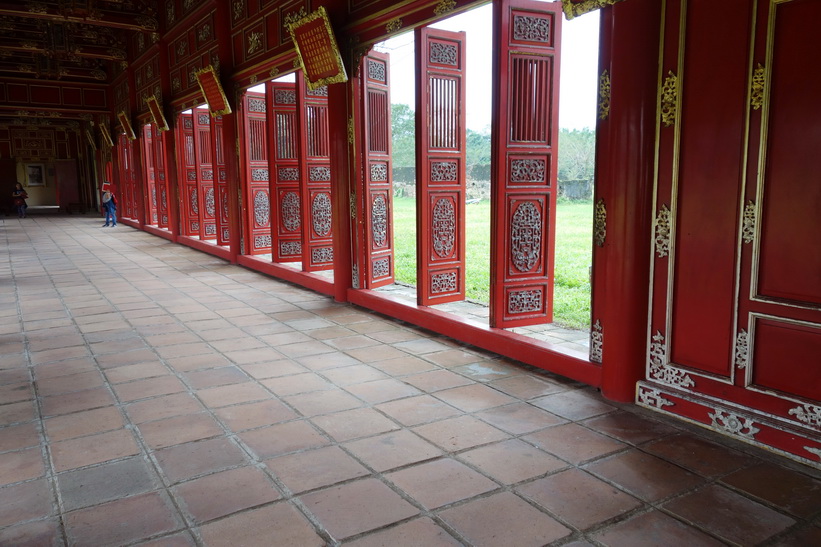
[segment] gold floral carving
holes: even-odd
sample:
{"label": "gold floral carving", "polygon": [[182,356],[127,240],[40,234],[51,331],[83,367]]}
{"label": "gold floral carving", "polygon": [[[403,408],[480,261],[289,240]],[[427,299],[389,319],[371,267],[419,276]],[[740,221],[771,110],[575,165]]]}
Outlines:
{"label": "gold floral carving", "polygon": [[274,67],[269,71],[269,75],[272,79],[277,77],[278,76],[280,71],[279,70],[278,68]]}
{"label": "gold floral carving", "polygon": [[668,75],[664,82],[661,92],[661,120],[665,127],[669,127],[676,122],[677,112],[678,86],[677,76],[672,71],[668,71]]}
{"label": "gold floral carving", "polygon": [[262,32],[252,32],[248,38],[248,43],[247,54],[250,55],[262,48]]}
{"label": "gold floral carving", "polygon": [[605,120],[609,117],[611,101],[611,82],[608,70],[604,70],[601,75],[599,81],[599,94],[598,115],[600,120]]}
{"label": "gold floral carving", "polygon": [[441,0],[435,7],[433,11],[435,15],[439,16],[447,14],[454,10],[456,6],[456,2],[453,0]]}
{"label": "gold floral carving", "polygon": [[763,105],[764,99],[765,77],[765,68],[759,63],[753,73],[751,85],[751,105],[754,110],[760,109]]}
{"label": "gold floral carving", "polygon": [[594,217],[594,242],[596,246],[603,247],[606,239],[606,217],[607,215],[604,201],[600,198],[595,204]]}
{"label": "gold floral carving", "polygon": [[617,3],[622,0],[562,0],[562,6],[566,19],[570,20],[580,15]]}
{"label": "gold floral carving", "polygon": [[388,22],[385,27],[386,33],[391,34],[396,32],[402,28],[403,23],[401,18],[395,18]]}

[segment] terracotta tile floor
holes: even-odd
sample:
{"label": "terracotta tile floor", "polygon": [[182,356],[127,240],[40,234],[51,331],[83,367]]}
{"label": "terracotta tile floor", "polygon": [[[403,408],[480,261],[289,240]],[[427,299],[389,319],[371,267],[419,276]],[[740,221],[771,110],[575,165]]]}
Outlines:
{"label": "terracotta tile floor", "polygon": [[625,405],[603,401],[593,389],[329,299],[122,225],[106,230],[90,215],[0,219],[0,494],[0,545],[354,545],[623,546],[768,545],[821,545],[821,475],[819,471]]}

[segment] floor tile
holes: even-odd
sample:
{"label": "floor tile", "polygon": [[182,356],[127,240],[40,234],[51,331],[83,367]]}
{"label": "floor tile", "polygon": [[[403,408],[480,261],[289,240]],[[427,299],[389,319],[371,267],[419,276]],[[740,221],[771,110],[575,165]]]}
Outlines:
{"label": "floor tile", "polygon": [[425,359],[443,367],[450,368],[477,363],[484,360],[485,358],[473,352],[460,349],[446,349],[426,354]]}
{"label": "floor tile", "polygon": [[496,428],[469,416],[461,416],[415,427],[413,431],[449,452],[454,452],[505,439],[510,436]]}
{"label": "floor tile", "polygon": [[259,380],[307,372],[306,368],[289,359],[282,359],[269,362],[259,363],[244,365],[240,367],[250,376]]}
{"label": "floor tile", "polygon": [[95,370],[92,370],[70,375],[62,376],[55,378],[43,378],[37,380],[38,397],[45,397],[89,389],[103,386],[105,380],[99,372]]}
{"label": "floor tile", "polygon": [[458,454],[459,459],[472,465],[499,482],[509,485],[532,479],[558,470],[567,467],[567,463],[518,439],[512,439],[484,446]]}
{"label": "floor tile", "polygon": [[209,368],[214,368],[228,365],[231,363],[224,356],[211,350],[190,355],[179,356],[165,359],[171,368],[179,372],[184,372]]}
{"label": "floor tile", "polygon": [[593,536],[598,541],[605,545],[615,547],[691,546],[719,547],[725,544],[659,511],[654,510],[616,524]]}
{"label": "floor tile", "polygon": [[274,537],[277,544],[304,547],[323,547],[326,543],[324,539],[316,533],[312,525],[295,507],[285,502],[279,502],[261,508],[240,513],[202,526],[199,531],[204,543],[212,546],[229,545],[241,545],[245,547],[270,547]]}
{"label": "floor tile", "polygon": [[519,402],[511,404],[495,407],[473,415],[488,423],[511,434],[519,435],[566,423],[566,420],[527,403]]}
{"label": "floor tile", "polygon": [[212,369],[188,372],[182,374],[189,386],[195,389],[201,389],[205,388],[225,385],[236,384],[248,381],[248,376],[240,369],[236,367],[231,366]]}
{"label": "floor tile", "polygon": [[680,493],[686,490],[692,489],[704,482],[701,477],[663,460],[637,450],[629,450],[584,466],[586,470],[620,487],[635,496],[646,501],[654,502]]}
{"label": "floor tile", "polygon": [[248,460],[241,449],[227,438],[221,437],[203,441],[181,444],[153,453],[161,470],[171,483],[182,481],[190,478],[228,468],[247,464]]}
{"label": "floor tile", "polygon": [[339,367],[361,364],[362,361],[345,353],[337,352],[295,358],[294,361],[304,367],[313,371],[323,371]]}
{"label": "floor tile", "polygon": [[399,429],[398,425],[375,410],[364,408],[360,408],[312,418],[312,422],[338,442],[342,442]]}
{"label": "floor tile", "polygon": [[473,382],[463,376],[459,375],[447,370],[435,370],[402,377],[403,381],[425,392],[429,393],[472,384]]}
{"label": "floor tile", "polygon": [[47,480],[42,479],[0,488],[0,528],[19,522],[45,517],[53,514],[52,494]]}
{"label": "floor tile", "polygon": [[61,498],[64,510],[69,511],[97,504],[154,490],[161,486],[149,462],[138,456],[136,457],[78,470],[64,472],[57,475],[57,481],[61,494]]}
{"label": "floor tile", "polygon": [[344,444],[345,448],[370,467],[380,472],[431,459],[442,455],[442,451],[437,447],[406,430],[401,430]]}
{"label": "floor tile", "polygon": [[457,547],[463,544],[428,517],[421,517],[383,531],[375,532],[353,541],[345,543],[346,547],[417,547],[421,546],[430,547]]}
{"label": "floor tile", "polygon": [[214,414],[229,428],[235,432],[274,424],[298,418],[298,415],[278,400],[272,399],[258,402],[224,407],[214,410]]}
{"label": "floor tile", "polygon": [[44,417],[65,414],[112,405],[115,403],[115,399],[107,388],[103,387],[98,388],[41,398],[41,412]]}
{"label": "floor tile", "polygon": [[821,512],[821,480],[812,478],[804,474],[769,463],[765,462],[754,466],[740,470],[722,478],[721,482],[733,488],[776,506],[791,514],[806,518],[813,516]]}
{"label": "floor tile", "polygon": [[160,376],[170,375],[169,369],[159,362],[151,362],[132,365],[127,365],[106,370],[105,375],[111,383],[121,383]]}
{"label": "floor tile", "polygon": [[51,443],[51,450],[54,469],[58,472],[139,454],[140,450],[131,432],[121,429],[95,435]]}
{"label": "floor tile", "polygon": [[138,426],[140,432],[147,445],[154,450],[178,444],[219,436],[224,434],[223,430],[215,420],[207,413],[200,413],[173,417],[155,421],[143,423]]}
{"label": "floor tile", "polygon": [[266,379],[260,382],[278,396],[282,397],[299,394],[334,389],[335,386],[317,374],[312,372],[305,372],[303,373]]}
{"label": "floor tile", "polygon": [[599,396],[586,389],[569,391],[538,398],[531,401],[532,404],[569,420],[579,420],[615,411],[616,408],[602,401]]}
{"label": "floor tile", "polygon": [[529,400],[551,394],[565,391],[565,387],[528,375],[520,375],[491,381],[487,385],[507,394],[523,400]]}
{"label": "floor tile", "polygon": [[420,512],[381,482],[371,478],[356,481],[348,484],[314,492],[301,496],[302,502],[325,526],[331,536],[339,540],[387,525],[413,516]]}
{"label": "floor tile", "polygon": [[646,451],[700,474],[709,477],[730,472],[752,463],[753,458],[727,447],[688,433],[671,436],[646,444],[642,448]]}
{"label": "floor tile", "polygon": [[479,382],[487,382],[516,375],[520,372],[506,365],[482,359],[477,362],[451,367],[451,370]]}
{"label": "floor tile", "polygon": [[583,530],[641,506],[641,502],[616,488],[577,469],[570,469],[517,487],[517,492],[553,513],[570,524]]}
{"label": "floor tile", "polygon": [[147,493],[106,503],[95,507],[70,512],[65,515],[66,532],[70,543],[81,545],[119,545],[182,528],[181,520],[167,496],[157,493]]}
{"label": "floor tile", "polygon": [[421,394],[419,390],[396,379],[390,378],[388,379],[378,380],[369,382],[346,386],[345,389],[357,397],[371,404],[377,404],[403,398],[415,396]]}
{"label": "floor tile", "polygon": [[436,370],[438,367],[430,362],[414,356],[404,355],[399,357],[383,360],[373,364],[375,367],[386,374],[399,377],[408,375],[421,373],[427,371]]}
{"label": "floor tile", "polygon": [[112,387],[120,401],[124,402],[130,402],[142,399],[186,391],[186,387],[178,378],[171,376],[162,376],[159,377],[136,380],[131,382],[113,385]]}
{"label": "floor tile", "polygon": [[344,386],[388,378],[388,375],[371,366],[362,364],[335,368],[323,371],[322,375],[335,385],[340,386]]}
{"label": "floor tile", "polygon": [[324,487],[368,475],[369,471],[354,459],[337,446],[330,446],[266,460],[265,463],[275,476],[285,484],[292,492],[297,493]]}
{"label": "floor tile", "polygon": [[391,473],[385,475],[385,478],[401,489],[427,509],[433,509],[482,494],[496,489],[500,486],[461,463],[448,457],[417,465]]}
{"label": "floor tile", "polygon": [[586,420],[583,423],[586,427],[631,444],[638,445],[670,435],[680,431],[670,426],[629,412],[621,411],[610,413]]}
{"label": "floor tile", "polygon": [[266,504],[279,499],[280,495],[272,481],[257,467],[242,467],[212,474],[177,485],[174,489],[176,497],[181,500],[181,505],[192,518],[195,523],[202,523],[246,509]]}
{"label": "floor tile", "polygon": [[133,423],[137,424],[187,414],[195,414],[203,411],[204,407],[198,400],[188,393],[179,393],[170,395],[158,397],[130,404],[125,406],[126,412]]}
{"label": "floor tile", "polygon": [[54,442],[103,432],[122,428],[125,424],[121,411],[117,407],[108,406],[102,408],[54,417],[44,421],[45,431],[49,440]]}
{"label": "floor tile", "polygon": [[363,406],[363,403],[353,396],[342,390],[337,388],[331,390],[291,396],[285,398],[285,402],[296,409],[300,413],[304,416],[314,416],[347,410]]}
{"label": "floor tile", "polygon": [[212,408],[217,408],[240,403],[252,402],[271,398],[271,394],[261,387],[251,382],[205,389],[197,392],[198,397],[208,406]]}
{"label": "floor tile", "polygon": [[422,395],[380,404],[376,408],[405,426],[414,426],[455,416],[462,412],[429,395]]}
{"label": "floor tile", "polygon": [[0,454],[0,485],[15,483],[43,476],[45,472],[41,448],[38,446],[32,448]]}
{"label": "floor tile", "polygon": [[[35,446],[39,446],[40,440],[39,424],[32,423],[17,425],[0,428],[0,452],[4,452],[14,450]],[[0,406],[0,411],[4,410]]]}
{"label": "floor tile", "polygon": [[782,514],[720,486],[712,485],[693,493],[673,500],[664,505],[665,509],[728,541],[743,545],[751,545],[758,544],[784,530],[795,523],[794,519]]}
{"label": "floor tile", "polygon": [[524,547],[545,545],[571,534],[571,530],[510,492],[502,492],[489,497],[473,501],[463,505],[441,511],[439,515],[472,545],[479,547],[496,547],[504,545]]}
{"label": "floor tile", "polygon": [[238,437],[255,453],[258,458],[263,459],[305,449],[319,447],[330,443],[321,434],[306,421],[301,420],[284,423],[240,433]]}
{"label": "floor tile", "polygon": [[18,547],[28,547],[57,546],[63,544],[62,533],[60,523],[57,519],[48,519],[24,523],[8,527],[0,530],[0,545],[6,545]]}
{"label": "floor tile", "polygon": [[548,428],[528,435],[524,439],[565,460],[574,464],[578,464],[587,461],[624,449],[627,445],[573,423]]}
{"label": "floor tile", "polygon": [[37,418],[37,414],[33,401],[21,401],[7,405],[3,405],[0,415],[0,426],[6,426],[10,424],[28,422]]}

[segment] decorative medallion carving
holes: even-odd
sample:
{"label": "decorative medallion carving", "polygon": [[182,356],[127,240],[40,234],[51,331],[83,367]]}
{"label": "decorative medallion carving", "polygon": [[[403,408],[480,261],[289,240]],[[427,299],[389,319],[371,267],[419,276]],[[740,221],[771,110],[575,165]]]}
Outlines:
{"label": "decorative medallion carving", "polygon": [[279,74],[279,72],[280,72],[278,68],[274,67],[275,68],[271,68],[268,74],[271,79],[275,79]]}
{"label": "decorative medallion carving", "polygon": [[387,34],[391,34],[396,32],[402,28],[403,23],[401,18],[396,18],[391,20],[386,24],[385,29]]}
{"label": "decorative medallion carving", "polygon": [[457,162],[432,162],[430,168],[431,169],[430,176],[431,182],[453,182],[457,181]]}
{"label": "decorative medallion carving", "polygon": [[372,236],[374,247],[384,247],[387,242],[388,216],[387,202],[383,196],[379,195],[373,199],[371,210]]}
{"label": "decorative medallion carving", "polygon": [[299,181],[299,169],[295,167],[283,167],[278,169],[278,176],[280,181]]}
{"label": "decorative medallion carving", "polygon": [[349,199],[350,215],[351,219],[356,219],[357,215],[356,200],[356,194],[353,192],[349,192]]}
{"label": "decorative medallion carving", "polygon": [[189,200],[191,211],[194,215],[199,215],[198,200],[198,195],[197,188],[190,188]]}
{"label": "decorative medallion carving", "polygon": [[261,98],[248,98],[248,111],[258,113],[266,113],[266,101]]}
{"label": "decorative medallion carving", "polygon": [[600,76],[599,80],[598,101],[598,118],[605,121],[609,116],[611,103],[611,82],[609,72],[605,69]]}
{"label": "decorative medallion carving", "polygon": [[789,410],[788,414],[795,417],[795,419],[816,428],[821,428],[821,406],[813,405],[806,403],[800,406]]}
{"label": "decorative medallion carving", "polygon": [[763,107],[765,86],[765,70],[762,64],[758,63],[757,67],[753,72],[751,84],[751,94],[750,99],[753,110],[757,110]]}
{"label": "decorative medallion carving", "polygon": [[203,169],[201,172],[201,177],[203,181],[213,181],[213,171],[208,169]]}
{"label": "decorative medallion carving", "polygon": [[665,80],[661,90],[661,119],[664,126],[668,127],[672,125],[676,122],[677,114],[678,88],[677,76],[672,71],[668,71],[668,75]]}
{"label": "decorative medallion carving", "polygon": [[389,258],[381,258],[373,262],[372,269],[372,274],[374,279],[384,277],[388,277],[390,274],[390,262]]}
{"label": "decorative medallion carving", "polygon": [[435,15],[440,16],[445,15],[449,13],[454,10],[456,6],[456,2],[453,0],[441,0],[435,7],[433,11]]}
{"label": "decorative medallion carving", "polygon": [[368,75],[368,79],[374,80],[385,83],[387,82],[386,68],[385,63],[369,58],[367,63]]}
{"label": "decorative medallion carving", "polygon": [[234,22],[238,21],[242,18],[244,10],[245,0],[233,0],[233,9],[232,13]]}
{"label": "decorative medallion carving", "polygon": [[538,263],[541,255],[542,233],[542,215],[538,208],[531,202],[527,201],[519,204],[514,213],[510,222],[511,244],[510,252],[513,265],[519,272],[530,272]]}
{"label": "decorative medallion carving", "polygon": [[508,295],[508,314],[516,314],[538,312],[543,309],[543,293],[542,289],[534,289],[532,290],[511,291]]}
{"label": "decorative medallion carving", "polygon": [[207,114],[198,114],[197,120],[200,125],[210,125],[210,116]]}
{"label": "decorative medallion carving", "polygon": [[282,197],[280,208],[283,227],[290,232],[298,231],[301,222],[300,205],[299,196],[294,192],[286,192]]}
{"label": "decorative medallion carving", "polygon": [[357,264],[353,264],[352,269],[352,284],[353,288],[358,289],[360,288],[359,275],[359,269]]}
{"label": "decorative medallion carving", "polygon": [[737,334],[735,348],[735,364],[738,369],[744,369],[748,367],[749,354],[748,335],[747,330],[743,329]]}
{"label": "decorative medallion carving", "polygon": [[306,89],[306,94],[310,96],[327,97],[328,95],[328,89],[327,85],[324,85],[312,90],[310,89]]}
{"label": "decorative medallion carving", "polygon": [[347,129],[347,133],[348,141],[349,145],[353,145],[355,138],[355,132],[354,125],[353,116],[348,117]]}
{"label": "decorative medallion carving", "polygon": [[301,242],[297,241],[281,241],[280,244],[280,256],[297,256],[301,255]]}
{"label": "decorative medallion carving", "polygon": [[254,245],[255,249],[261,249],[270,248],[272,241],[272,237],[269,235],[257,235],[254,239]]}
{"label": "decorative medallion carving", "polygon": [[757,215],[756,207],[753,201],[748,201],[744,208],[743,214],[742,237],[744,243],[751,243],[755,240]]}
{"label": "decorative medallion carving", "polygon": [[458,291],[457,282],[457,274],[454,272],[446,272],[444,273],[435,274],[431,276],[431,287],[430,289],[432,294],[452,293]]}
{"label": "decorative medallion carving", "polygon": [[193,119],[188,117],[187,117],[183,119],[183,125],[185,129],[193,129]]}
{"label": "decorative medallion carving", "polygon": [[276,104],[296,104],[296,94],[294,90],[276,89],[274,94],[274,100]]}
{"label": "decorative medallion carving", "polygon": [[331,172],[329,167],[325,166],[313,166],[309,168],[309,180],[312,182],[326,182],[331,180]]}
{"label": "decorative medallion carving", "polygon": [[753,439],[760,429],[755,427],[753,421],[747,418],[743,418],[735,414],[729,412],[725,415],[723,411],[715,408],[713,413],[707,413],[712,420],[711,426],[722,430],[727,433],[749,439]]}
{"label": "decorative medallion carving", "polygon": [[437,256],[441,258],[448,258],[452,256],[455,247],[456,237],[456,217],[455,208],[452,200],[445,198],[440,198],[436,202],[433,208],[432,215],[432,225],[433,249]]}
{"label": "decorative medallion carving", "polygon": [[432,63],[454,66],[458,66],[457,48],[455,45],[449,44],[445,44],[438,42],[431,42],[429,52],[429,61]]}
{"label": "decorative medallion carving", "polygon": [[205,201],[206,215],[211,218],[215,217],[216,213],[215,200],[215,194],[213,188],[207,188],[205,192]]}
{"label": "decorative medallion carving", "polygon": [[251,180],[254,182],[269,181],[269,172],[267,168],[253,168],[251,171]]}
{"label": "decorative medallion carving", "polygon": [[371,163],[370,168],[371,182],[386,182],[388,179],[388,171],[386,163]]}
{"label": "decorative medallion carving", "polygon": [[257,191],[254,195],[254,214],[255,222],[258,227],[268,227],[270,220],[270,201],[268,193],[265,191]]}
{"label": "decorative medallion carving", "polygon": [[598,318],[591,328],[590,341],[590,346],[589,359],[591,362],[602,363],[603,351],[603,330]]}
{"label": "decorative medallion carving", "polygon": [[594,217],[593,228],[594,244],[599,247],[603,247],[606,239],[606,217],[607,215],[604,201],[600,198],[596,203],[594,209]]}
{"label": "decorative medallion carving", "polygon": [[262,50],[262,38],[263,36],[261,32],[253,32],[248,35],[247,55],[251,55],[261,50]]}
{"label": "decorative medallion carving", "polygon": [[674,406],[674,403],[663,397],[659,390],[643,388],[638,391],[638,397],[640,402],[646,405],[655,407],[660,409],[666,406]]}
{"label": "decorative medallion carving", "polygon": [[510,178],[512,183],[527,183],[525,182],[542,183],[545,181],[546,171],[546,162],[542,159],[516,159],[511,161],[511,169]]}
{"label": "decorative medallion carving", "polygon": [[331,200],[329,194],[325,193],[317,193],[314,197],[311,208],[313,228],[315,233],[321,237],[327,237],[331,232],[332,221],[331,204]]}
{"label": "decorative medallion carving", "polygon": [[671,234],[670,217],[671,219],[670,211],[667,206],[663,204],[657,215],[655,223],[655,245],[657,256],[660,258],[668,256],[670,249]]}
{"label": "decorative medallion carving", "polygon": [[519,15],[515,15],[514,19],[513,36],[515,40],[548,43],[550,42],[550,19],[543,17],[539,17]]}
{"label": "decorative medallion carving", "polygon": [[320,248],[315,248],[311,250],[311,260],[312,264],[316,264],[333,263],[333,247],[322,247]]}
{"label": "decorative medallion carving", "polygon": [[653,337],[650,345],[649,358],[649,372],[650,378],[669,385],[684,387],[690,387],[695,386],[695,382],[683,371],[669,365],[667,363],[666,343],[664,335],[657,331]]}
{"label": "decorative medallion carving", "polygon": [[202,26],[199,30],[197,35],[199,42],[204,42],[208,40],[212,37],[212,33],[210,25],[206,23],[206,24]]}

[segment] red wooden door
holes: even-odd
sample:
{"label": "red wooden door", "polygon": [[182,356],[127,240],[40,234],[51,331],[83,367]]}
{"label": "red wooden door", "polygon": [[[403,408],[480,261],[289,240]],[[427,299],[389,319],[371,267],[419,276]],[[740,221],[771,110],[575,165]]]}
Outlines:
{"label": "red wooden door", "polygon": [[153,197],[156,201],[156,210],[157,216],[156,223],[160,228],[169,229],[168,197],[169,195],[168,188],[168,180],[166,167],[165,146],[165,140],[167,133],[160,131],[156,126],[152,124],[153,132],[153,166],[155,174],[154,180],[156,191]]}
{"label": "red wooden door", "polygon": [[361,125],[364,129],[360,146],[362,151],[360,172],[364,178],[363,195],[359,205],[364,223],[362,237],[365,261],[360,278],[360,288],[371,289],[394,283],[394,266],[392,208],[393,189],[392,184],[391,137],[391,107],[389,89],[389,58],[387,54],[372,51],[361,60],[360,69]]}
{"label": "red wooden door", "polygon": [[248,215],[246,228],[250,241],[248,254],[254,255],[271,253],[272,242],[271,227],[271,215],[269,182],[267,113],[265,93],[249,92],[245,93],[244,102],[245,146],[246,150],[245,179],[249,183],[246,194]]}
{"label": "red wooden door", "polygon": [[118,138],[119,184],[115,189],[115,193],[118,197],[118,209],[117,214],[123,218],[136,219],[138,210],[136,203],[137,198],[136,183],[136,176],[134,162],[134,150],[133,141],[129,140],[125,134],[120,134]]}
{"label": "red wooden door", "polygon": [[143,175],[145,179],[146,194],[144,198],[146,202],[146,224],[157,225],[159,216],[157,205],[157,193],[155,163],[155,147],[152,124],[144,124],[142,127],[142,138],[144,165]]}
{"label": "red wooden door", "polygon": [[465,299],[465,146],[466,142],[465,109],[466,86],[465,81],[465,33],[439,30],[426,27],[416,29],[416,56],[422,77],[417,80],[416,104],[417,120],[416,162],[417,184],[417,297],[419,305],[431,305]]}
{"label": "red wooden door", "polygon": [[199,235],[202,240],[216,240],[216,208],[214,179],[215,165],[215,159],[212,130],[212,118],[206,108],[195,108],[193,114],[195,151],[196,157],[197,191],[197,204],[199,215]]}
{"label": "red wooden door", "polygon": [[197,158],[194,131],[194,113],[180,113],[179,135],[180,141],[178,148],[182,151],[179,182],[180,186],[182,234],[189,237],[199,236],[200,229],[197,167]]}
{"label": "red wooden door", "polygon": [[333,253],[331,203],[331,174],[329,149],[328,104],[327,87],[323,86],[314,90],[309,90],[302,75],[298,72],[297,77],[298,98],[300,117],[300,162],[302,206],[302,218],[307,220],[302,226],[303,271],[314,271],[327,270],[333,268]]}
{"label": "red wooden door", "polygon": [[821,461],[821,247],[816,234],[821,230],[818,144],[821,140],[821,117],[816,106],[821,76],[817,54],[804,46],[815,37],[821,4],[815,2],[747,3],[742,6],[680,1],[667,2],[662,52],[654,254],[646,379],[638,385],[637,402],[643,406],[684,417],[747,442],[763,445],[812,462]]}
{"label": "red wooden door", "polygon": [[512,327],[552,322],[556,187],[556,150],[558,131],[558,92],[561,4],[521,0],[503,0],[494,4],[495,43],[494,126],[492,149],[492,214],[490,325],[494,327]]}
{"label": "red wooden door", "polygon": [[271,182],[271,190],[275,197],[272,217],[274,224],[273,230],[272,255],[273,262],[293,262],[303,260],[301,229],[302,224],[298,128],[297,95],[294,83],[282,82],[271,82],[266,85],[266,93],[270,102],[269,142],[273,144],[273,156]]}
{"label": "red wooden door", "polygon": [[212,119],[212,129],[213,155],[215,159],[214,172],[214,200],[217,244],[223,246],[229,245],[231,237],[229,223],[228,184],[228,176],[224,154],[225,148],[222,116],[217,116]]}
{"label": "red wooden door", "polygon": [[80,203],[77,165],[77,160],[54,160],[56,191],[57,205],[66,210],[71,203]]}

